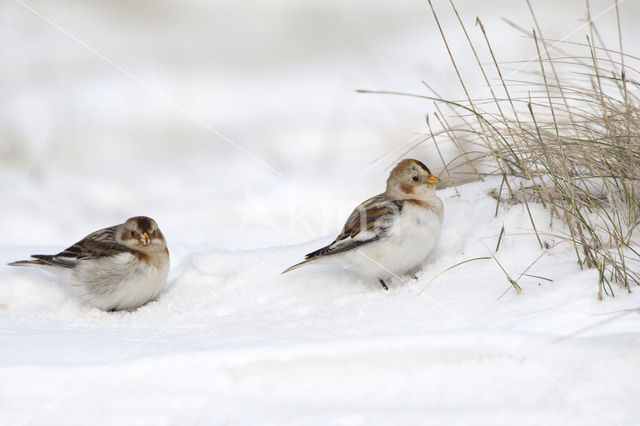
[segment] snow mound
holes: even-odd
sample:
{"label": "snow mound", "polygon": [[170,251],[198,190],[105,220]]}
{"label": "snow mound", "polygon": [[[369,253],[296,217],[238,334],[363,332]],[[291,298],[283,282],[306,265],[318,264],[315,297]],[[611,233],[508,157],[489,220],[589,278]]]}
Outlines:
{"label": "snow mound", "polygon": [[[38,270],[5,267],[0,270],[0,325],[4,334],[0,361],[0,410],[9,425],[54,419],[61,424],[80,424],[90,417],[92,424],[199,424],[222,423],[384,424],[449,423],[454,420],[463,424],[635,424],[639,413],[633,403],[640,391],[629,379],[639,372],[638,293],[597,301],[596,271],[581,271],[569,246],[547,236],[548,249],[540,249],[523,206],[502,206],[500,216],[494,218],[495,200],[487,194],[497,183],[493,179],[438,191],[445,202],[445,222],[439,246],[418,276],[392,280],[389,291],[339,268],[311,266],[280,276],[281,271],[333,236],[298,245],[234,251],[203,245],[171,244],[173,266],[168,284],[157,300],[133,312],[106,313],[77,304],[58,281]],[[7,247],[0,251],[0,260],[6,263],[27,249]],[[522,295],[516,295],[497,262],[523,287]],[[501,226],[506,228],[498,253],[494,253]],[[476,259],[444,272],[459,262],[494,255],[497,260]],[[561,233],[538,222],[540,232]],[[538,218],[546,214],[540,206],[531,206]]]}

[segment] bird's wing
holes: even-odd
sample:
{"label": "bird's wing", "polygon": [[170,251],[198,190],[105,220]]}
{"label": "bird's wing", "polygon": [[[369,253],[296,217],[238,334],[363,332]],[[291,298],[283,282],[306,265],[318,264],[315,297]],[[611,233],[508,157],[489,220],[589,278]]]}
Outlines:
{"label": "bird's wing", "polygon": [[380,194],[373,197],[356,207],[347,220],[342,231],[332,243],[320,249],[306,255],[305,259],[309,260],[321,256],[331,255],[345,252],[377,240],[386,235],[390,225],[403,208],[403,200],[389,200],[385,194]]}
{"label": "bird's wing", "polygon": [[131,252],[131,249],[117,242],[115,236],[119,226],[112,226],[94,232],[56,255],[32,255],[32,257],[45,264],[55,266],[72,268],[78,261],[88,259],[95,259],[107,256],[117,255],[126,252]]}

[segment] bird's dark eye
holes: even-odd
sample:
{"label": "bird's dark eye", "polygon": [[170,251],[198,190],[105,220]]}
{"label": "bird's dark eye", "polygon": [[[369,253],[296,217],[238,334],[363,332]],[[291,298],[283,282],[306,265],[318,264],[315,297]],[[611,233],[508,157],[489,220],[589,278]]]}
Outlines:
{"label": "bird's dark eye", "polygon": [[411,179],[416,182],[419,181],[419,177],[417,176],[415,176]]}
{"label": "bird's dark eye", "polygon": [[134,238],[135,238],[136,234],[135,231],[132,230],[131,233],[131,237]]}

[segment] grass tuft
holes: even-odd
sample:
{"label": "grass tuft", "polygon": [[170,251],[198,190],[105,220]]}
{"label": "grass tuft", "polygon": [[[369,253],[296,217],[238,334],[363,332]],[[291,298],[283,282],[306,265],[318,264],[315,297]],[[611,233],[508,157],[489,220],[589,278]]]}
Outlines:
{"label": "grass tuft", "polygon": [[[436,116],[444,131],[439,133],[450,137],[463,152],[445,166],[448,175],[470,163],[478,178],[488,174],[502,176],[500,190],[493,192],[497,200],[496,213],[501,202],[525,203],[535,233],[542,247],[529,202],[539,202],[550,210],[552,219],[559,218],[568,230],[564,238],[574,246],[577,262],[582,266],[599,270],[598,296],[613,295],[615,284],[630,292],[633,284],[640,285],[640,247],[638,235],[640,224],[640,58],[624,54],[618,1],[615,2],[619,44],[617,49],[607,49],[603,44],[587,4],[588,34],[583,43],[557,41],[544,38],[530,2],[527,2],[535,28],[526,32],[537,52],[536,59],[505,63],[498,62],[491,46],[489,33],[479,18],[475,26],[481,32],[489,55],[488,62],[483,63],[453,2],[449,1],[490,94],[490,98],[474,98],[470,94],[454,55],[455,51],[430,0],[429,4],[466,100],[445,99],[428,86],[430,93],[425,95],[391,92],[373,92],[419,97],[449,108],[455,119],[447,121],[439,107]],[[516,65],[523,69],[512,80],[505,76],[504,67]]]}

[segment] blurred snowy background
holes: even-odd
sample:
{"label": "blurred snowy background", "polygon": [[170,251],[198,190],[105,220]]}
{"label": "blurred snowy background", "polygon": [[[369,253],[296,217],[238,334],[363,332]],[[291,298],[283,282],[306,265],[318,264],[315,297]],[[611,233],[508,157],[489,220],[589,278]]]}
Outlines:
{"label": "blurred snowy background", "polygon": [[[356,88],[426,93],[423,79],[447,98],[463,97],[426,0],[221,1],[75,1],[7,0],[0,2],[0,263],[62,249],[94,230],[139,214],[155,217],[168,240],[173,264],[167,288],[158,299],[134,312],[105,313],[79,305],[56,280],[40,271],[0,268],[0,423],[5,424],[425,424],[583,424],[638,424],[638,371],[637,293],[596,301],[596,271],[579,271],[569,244],[540,251],[522,206],[504,206],[494,219],[495,201],[485,194],[500,181],[490,180],[439,191],[446,205],[445,224],[437,254],[416,280],[394,284],[389,293],[344,271],[311,268],[282,276],[278,273],[336,235],[347,215],[362,200],[382,191],[389,167],[426,131],[425,114],[435,111],[431,103],[403,97],[356,94]],[[455,1],[460,13],[477,46],[484,46],[474,18],[481,17],[500,60],[535,58],[535,46],[499,18],[505,16],[528,30],[533,25],[525,0]],[[546,38],[585,42],[584,0],[532,0]],[[433,0],[473,98],[485,90],[447,0]],[[591,0],[591,12],[607,45],[618,47],[613,1]],[[491,253],[502,225],[508,230],[497,258],[525,290],[517,296],[494,261],[476,261],[438,276],[454,264]],[[626,52],[635,55],[640,1],[621,3]],[[443,168],[429,145],[423,145],[408,155],[425,160],[436,173]],[[532,205],[534,214],[546,215],[540,206]]]}
{"label": "blurred snowy background", "polygon": [[[435,109],[429,102],[400,97],[356,94],[355,89],[382,89],[426,94],[423,79],[447,98],[463,97],[427,3],[421,0],[379,1],[184,1],[180,2],[116,1],[83,2],[65,1],[7,1],[0,3],[0,50],[3,56],[0,72],[0,195],[3,201],[0,216],[0,244],[43,245],[75,241],[91,230],[143,213],[157,219],[170,242],[205,243],[227,247],[251,248],[303,241],[335,232],[358,200],[382,190],[388,169],[409,144],[426,131],[424,116]],[[455,2],[481,52],[487,53],[473,20],[482,17],[497,55],[504,60],[535,56],[532,43],[499,19],[504,16],[529,29],[532,22],[525,1]],[[532,2],[547,37],[585,42],[585,10],[583,1],[536,1]],[[473,95],[484,89],[447,0],[434,2]],[[612,1],[591,1],[592,13],[611,47],[618,46]],[[426,145],[410,154],[428,161],[437,172],[442,166]],[[640,12],[639,2],[623,2],[623,25]],[[630,42],[635,34],[624,34]]]}

